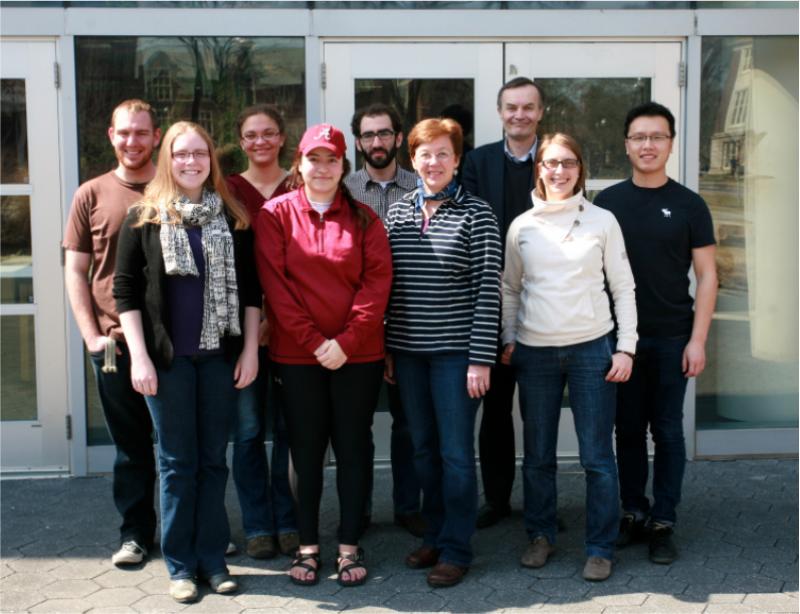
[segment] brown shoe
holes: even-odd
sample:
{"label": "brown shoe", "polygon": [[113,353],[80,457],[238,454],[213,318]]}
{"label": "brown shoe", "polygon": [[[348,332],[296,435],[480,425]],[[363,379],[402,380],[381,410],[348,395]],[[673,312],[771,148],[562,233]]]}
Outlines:
{"label": "brown shoe", "polygon": [[431,546],[423,545],[423,546],[410,553],[405,560],[406,565],[410,568],[415,569],[421,569],[431,567],[437,564],[440,552]]}
{"label": "brown shoe", "polygon": [[468,567],[463,567],[444,562],[440,562],[430,571],[427,577],[427,581],[430,586],[434,588],[441,588],[450,587],[459,584],[468,571]]}
{"label": "brown shoe", "polygon": [[523,567],[530,568],[540,568],[544,566],[549,556],[555,551],[555,547],[550,544],[546,537],[539,535],[529,545],[521,557],[520,563]]}
{"label": "brown shoe", "polygon": [[583,577],[585,580],[597,582],[598,581],[604,581],[610,577],[612,570],[612,561],[605,558],[594,556],[588,558],[583,571]]}
{"label": "brown shoe", "polygon": [[286,556],[294,556],[300,545],[299,534],[293,530],[292,532],[282,533],[278,535],[278,546],[281,553]]}
{"label": "brown shoe", "polygon": [[260,535],[247,540],[246,545],[246,552],[249,557],[256,559],[270,559],[275,557],[278,553],[278,547],[274,537],[270,535]]}

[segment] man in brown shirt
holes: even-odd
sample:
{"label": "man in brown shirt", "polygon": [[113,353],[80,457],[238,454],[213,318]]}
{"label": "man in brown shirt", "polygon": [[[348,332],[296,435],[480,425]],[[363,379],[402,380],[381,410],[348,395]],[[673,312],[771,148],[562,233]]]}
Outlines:
{"label": "man in brown shirt", "polygon": [[[156,525],[154,502],[155,469],[151,420],[143,397],[132,389],[130,377],[130,363],[112,293],[118,233],[130,206],[141,199],[145,187],[156,171],[151,156],[161,137],[151,105],[133,98],[122,102],[113,110],[108,135],[118,160],[116,169],[83,183],[74,195],[63,242],[65,253],[65,282],[73,313],[92,361],[105,420],[116,449],[113,477],[113,498],[122,518],[119,550],[111,557],[114,565],[132,565],[140,563],[152,546]],[[102,369],[113,364],[115,357],[116,371]],[[107,345],[112,355],[106,360]]]}

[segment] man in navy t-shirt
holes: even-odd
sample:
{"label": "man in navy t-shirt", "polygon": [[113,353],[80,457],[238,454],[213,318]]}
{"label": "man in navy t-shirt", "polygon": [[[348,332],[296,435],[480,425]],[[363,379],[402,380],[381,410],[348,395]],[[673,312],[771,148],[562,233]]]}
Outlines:
{"label": "man in navy t-shirt", "polygon": [[[682,420],[682,409],[687,380],[705,370],[705,345],[717,295],[714,234],[710,212],[703,198],[668,177],[665,171],[675,135],[675,119],[665,106],[650,101],[630,110],[625,121],[625,148],[633,170],[633,177],[599,193],[594,203],[613,212],[621,225],[636,285],[639,342],[631,380],[618,387],[616,427],[617,456],[623,512],[618,547],[649,538],[650,561],[668,565],[678,556],[671,537],[681,492],[686,456]],[[648,477],[647,430],[649,425],[655,446],[652,506],[645,493]],[[697,281],[696,298],[690,296],[688,271],[693,265]]]}

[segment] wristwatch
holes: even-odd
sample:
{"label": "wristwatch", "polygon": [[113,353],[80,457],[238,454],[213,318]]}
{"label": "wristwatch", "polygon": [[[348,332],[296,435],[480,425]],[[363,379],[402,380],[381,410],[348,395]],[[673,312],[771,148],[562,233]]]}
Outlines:
{"label": "wristwatch", "polygon": [[621,353],[626,355],[630,357],[633,360],[635,360],[636,356],[634,353],[622,350],[617,350],[617,353]]}

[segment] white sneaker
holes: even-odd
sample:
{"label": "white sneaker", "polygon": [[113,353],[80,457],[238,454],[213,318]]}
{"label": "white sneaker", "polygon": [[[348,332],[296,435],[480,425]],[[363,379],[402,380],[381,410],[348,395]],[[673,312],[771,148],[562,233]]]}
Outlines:
{"label": "white sneaker", "polygon": [[227,594],[232,593],[238,590],[238,582],[229,574],[225,572],[221,572],[208,578],[208,582],[213,592],[220,594]]}
{"label": "white sneaker", "polygon": [[118,551],[111,556],[112,563],[117,566],[135,565],[141,563],[147,554],[147,550],[132,539],[123,543]]}
{"label": "white sneaker", "polygon": [[176,601],[182,603],[187,603],[195,601],[198,596],[198,589],[196,583],[191,579],[177,579],[175,580],[170,580],[169,595]]}

